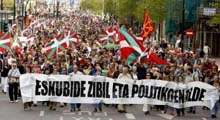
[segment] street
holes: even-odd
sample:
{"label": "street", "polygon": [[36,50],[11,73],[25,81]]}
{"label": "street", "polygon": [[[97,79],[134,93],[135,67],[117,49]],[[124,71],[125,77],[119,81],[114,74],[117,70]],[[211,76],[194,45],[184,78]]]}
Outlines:
{"label": "street", "polygon": [[[220,39],[220,0],[100,0],[0,0],[0,92],[0,120],[220,120]],[[78,103],[82,103],[80,108]],[[30,102],[36,103],[31,105]]]}
{"label": "street", "polygon": [[[103,106],[103,112],[101,112],[93,113],[93,106],[91,105],[82,105],[81,109],[83,110],[79,112],[70,112],[69,110],[70,106],[68,105],[67,107],[61,108],[58,106],[56,111],[49,111],[48,107],[44,106],[42,106],[40,102],[37,107],[32,107],[32,110],[26,111],[23,110],[23,105],[20,99],[18,103],[10,103],[9,100],[8,96],[1,93],[0,96],[0,107],[1,105],[0,114],[0,120],[190,120],[188,119],[195,120],[209,120],[211,119],[209,110],[202,110],[201,106],[197,108],[196,114],[188,113],[186,112],[189,110],[185,110],[186,113],[184,117],[180,116],[182,117],[173,116],[169,114],[163,114],[159,111],[153,110],[150,111],[150,115],[143,115],[145,114],[141,111],[142,109],[142,105],[136,105],[128,106],[127,111],[128,113],[124,114],[118,113],[116,109],[112,107],[107,107]],[[168,110],[168,113],[170,113],[170,110]],[[218,116],[219,114],[220,112],[218,112]]]}

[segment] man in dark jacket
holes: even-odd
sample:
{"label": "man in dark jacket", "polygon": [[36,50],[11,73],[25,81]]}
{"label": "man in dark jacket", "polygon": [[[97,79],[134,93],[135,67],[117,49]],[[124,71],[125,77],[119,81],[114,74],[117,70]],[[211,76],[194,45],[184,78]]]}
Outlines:
{"label": "man in dark jacket", "polygon": [[137,71],[138,75],[137,73],[138,79],[138,80],[145,79],[146,75],[146,68],[145,68],[143,63],[140,63],[137,67]]}
{"label": "man in dark jacket", "polygon": [[2,61],[1,76],[1,85],[2,91],[5,95],[8,91],[8,73],[11,68],[7,61],[7,59],[3,59]]}

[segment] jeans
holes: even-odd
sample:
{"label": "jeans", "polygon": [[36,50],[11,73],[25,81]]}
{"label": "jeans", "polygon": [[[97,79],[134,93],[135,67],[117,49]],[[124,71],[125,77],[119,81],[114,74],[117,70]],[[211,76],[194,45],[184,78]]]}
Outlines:
{"label": "jeans", "polygon": [[94,104],[96,110],[98,110],[98,108],[101,112],[102,110],[102,103],[101,102],[99,103]]}
{"label": "jeans", "polygon": [[18,92],[18,83],[9,83],[9,95],[10,101],[12,101],[17,100]]}
{"label": "jeans", "polygon": [[189,110],[191,112],[195,112],[196,110],[196,106],[192,106],[194,107],[190,107]]}
{"label": "jeans", "polygon": [[76,107],[79,111],[81,104],[79,103],[72,103],[70,104],[71,106],[71,110],[75,110]]}
{"label": "jeans", "polygon": [[215,115],[215,117],[218,111],[218,102],[217,100],[214,106],[211,110],[211,115]]}
{"label": "jeans", "polygon": [[183,108],[177,108],[176,111],[178,116],[179,116],[181,112],[184,117],[185,111],[184,113],[185,109]]}

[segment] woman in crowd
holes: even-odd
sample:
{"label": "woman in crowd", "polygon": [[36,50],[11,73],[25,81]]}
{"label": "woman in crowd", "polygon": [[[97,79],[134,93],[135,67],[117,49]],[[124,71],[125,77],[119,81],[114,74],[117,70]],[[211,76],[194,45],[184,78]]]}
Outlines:
{"label": "woman in crowd", "polygon": [[[182,113],[182,117],[183,116],[185,115],[185,111],[184,108],[177,108],[176,110],[178,118]],[[178,78],[176,82],[178,83],[176,84],[183,84],[184,82],[183,76],[178,76]],[[182,107],[183,107],[183,106],[182,105]]]}
{"label": "woman in crowd", "polygon": [[137,71],[137,67],[136,66],[132,66],[131,75],[132,79],[134,80],[138,80],[138,78],[137,73],[138,75]]}
{"label": "woman in crowd", "polygon": [[[174,116],[175,115],[174,111],[175,113],[175,109],[173,107],[169,107],[169,105],[166,109],[166,112],[169,108],[170,112],[171,113],[169,114]],[[175,76],[172,74],[170,74],[168,78],[168,81],[173,82],[175,82]]]}
{"label": "woman in crowd", "polygon": [[107,73],[107,77],[113,78],[114,73],[116,70],[115,64],[114,63],[110,63],[112,64],[109,64],[109,69]]}
{"label": "woman in crowd", "polygon": [[[219,93],[220,88],[220,84],[219,79],[217,75],[216,74],[213,78],[213,81],[210,82],[210,85],[212,85],[217,89],[215,90]],[[214,106],[211,110],[211,118],[217,118],[217,116],[219,101],[218,103],[219,100],[215,102]]]}
{"label": "woman in crowd", "polygon": [[[122,72],[118,77],[118,79],[132,79],[132,78],[128,71],[128,66],[124,66]],[[118,104],[117,108],[119,113],[127,113],[126,108],[126,104]]]}
{"label": "woman in crowd", "polygon": [[2,64],[3,67],[1,73],[1,85],[2,91],[4,94],[8,93],[8,73],[11,68],[11,67],[8,63],[6,58],[4,58],[3,61],[3,66]]}
{"label": "woman in crowd", "polygon": [[12,63],[12,68],[10,69],[8,73],[9,89],[9,94],[10,102],[13,103],[13,102],[17,103],[18,101],[17,99],[18,95],[18,91],[19,81],[20,73],[17,67],[17,65],[15,61]]}
{"label": "woman in crowd", "polygon": [[[67,71],[68,73],[67,68],[65,64],[66,63],[62,63],[61,65],[60,72],[61,75],[67,75]],[[67,105],[66,103],[60,102],[60,107],[63,107]]]}
{"label": "woman in crowd", "polygon": [[[49,110],[51,110],[55,111],[56,110],[57,102],[50,101],[49,104]],[[59,74],[57,68],[54,68],[53,71],[52,75],[53,74],[54,75],[58,75]]]}
{"label": "woman in crowd", "polygon": [[[83,73],[79,71],[79,67],[75,64],[74,66],[73,64],[73,72],[69,74],[70,76],[71,77],[75,75],[83,75]],[[69,104],[71,105],[71,109],[70,110],[71,112],[76,111],[76,109],[79,111],[81,111],[81,103],[74,103],[74,100],[73,103]]]}
{"label": "woman in crowd", "polygon": [[[185,78],[185,83],[189,83],[194,81],[193,75],[192,71],[193,73],[192,69],[190,69],[186,71],[187,73],[186,77]],[[196,112],[196,106],[192,106],[194,107],[190,107],[189,109],[190,110],[186,112],[191,113],[195,114]]]}
{"label": "woman in crowd", "polygon": [[[51,66],[52,68],[52,65],[47,65],[49,66],[44,69],[44,74],[49,75],[53,72],[50,70],[52,70]],[[44,101],[43,100],[42,105],[46,104],[48,107],[50,105],[50,101]]]}
{"label": "woman in crowd", "polygon": [[[144,104],[143,107],[143,111],[145,115],[151,114],[150,113],[150,105],[148,104]],[[152,78],[150,72],[147,72],[146,75],[146,80],[150,80]]]}
{"label": "woman in crowd", "polygon": [[[31,110],[32,102],[27,102],[25,103],[24,104],[24,110]],[[25,73],[32,73],[32,69],[30,65],[26,65],[25,68]]]}
{"label": "woman in crowd", "polygon": [[[102,69],[100,65],[98,64],[96,64],[95,69],[91,71],[90,72],[89,74],[93,76],[103,76]],[[103,102],[102,104],[100,100],[99,102],[95,104],[95,107],[93,112],[97,112],[98,110],[101,111],[102,111],[102,106]]]}

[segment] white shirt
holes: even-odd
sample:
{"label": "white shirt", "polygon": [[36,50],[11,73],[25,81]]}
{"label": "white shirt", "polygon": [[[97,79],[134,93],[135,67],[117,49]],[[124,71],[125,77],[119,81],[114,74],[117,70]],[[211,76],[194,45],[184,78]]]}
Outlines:
{"label": "white shirt", "polygon": [[204,46],[203,50],[204,52],[204,53],[208,54],[209,50],[209,47],[208,46]]}
{"label": "white shirt", "polygon": [[188,83],[194,81],[192,75],[187,75],[185,79],[185,83]]}
{"label": "white shirt", "polygon": [[77,73],[73,72],[68,75],[83,75],[82,72],[78,71],[76,72]]}
{"label": "white shirt", "polygon": [[132,73],[133,80],[138,80],[137,74],[136,73]]}
{"label": "white shirt", "polygon": [[175,44],[175,48],[179,48],[179,45],[181,41],[182,40],[178,39]]}
{"label": "white shirt", "polygon": [[13,69],[13,68],[9,70],[8,75],[8,76],[15,77],[20,77],[21,74],[20,73],[18,68]]}
{"label": "white shirt", "polygon": [[118,77],[118,79],[132,79],[131,75],[128,73],[125,75],[121,73]]}
{"label": "white shirt", "polygon": [[199,71],[193,71],[193,75],[192,73],[194,81],[199,81]]}

